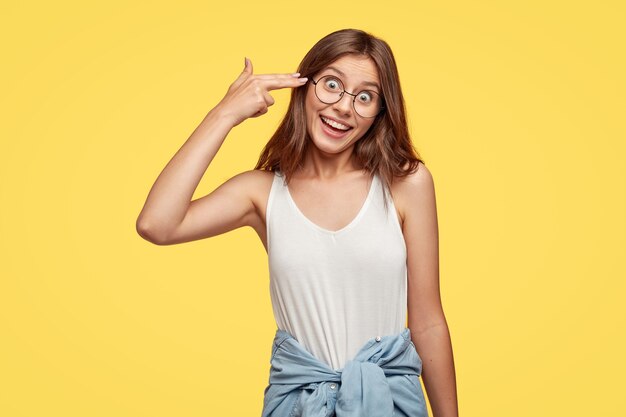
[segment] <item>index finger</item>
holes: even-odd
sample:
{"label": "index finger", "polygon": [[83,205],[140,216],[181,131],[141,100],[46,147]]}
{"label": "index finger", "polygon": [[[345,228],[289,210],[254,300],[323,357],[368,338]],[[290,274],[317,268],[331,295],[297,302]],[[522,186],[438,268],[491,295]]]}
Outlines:
{"label": "index finger", "polygon": [[273,90],[284,88],[292,88],[299,87],[303,85],[308,81],[308,77],[304,77],[296,78],[292,76],[287,77],[277,76],[279,77],[268,78],[263,80],[266,86],[268,91]]}

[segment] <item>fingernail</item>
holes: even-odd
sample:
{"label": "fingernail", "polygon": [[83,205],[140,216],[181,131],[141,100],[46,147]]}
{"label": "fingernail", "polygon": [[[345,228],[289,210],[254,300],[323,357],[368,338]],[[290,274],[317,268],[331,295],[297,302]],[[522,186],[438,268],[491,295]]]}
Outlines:
{"label": "fingernail", "polygon": [[301,82],[305,82],[309,79],[306,77],[302,77],[297,79]]}
{"label": "fingernail", "polygon": [[301,75],[299,74],[301,73],[297,72],[292,74],[291,75],[295,77],[299,77]]}

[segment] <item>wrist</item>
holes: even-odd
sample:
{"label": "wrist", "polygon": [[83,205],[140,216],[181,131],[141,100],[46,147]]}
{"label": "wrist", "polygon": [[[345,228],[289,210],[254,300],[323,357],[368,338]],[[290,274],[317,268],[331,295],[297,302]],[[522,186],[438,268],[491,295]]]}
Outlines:
{"label": "wrist", "polygon": [[235,118],[228,110],[223,108],[218,105],[210,111],[207,115],[205,119],[212,119],[214,122],[224,126],[224,127],[228,127],[229,130],[239,124],[235,119]]}

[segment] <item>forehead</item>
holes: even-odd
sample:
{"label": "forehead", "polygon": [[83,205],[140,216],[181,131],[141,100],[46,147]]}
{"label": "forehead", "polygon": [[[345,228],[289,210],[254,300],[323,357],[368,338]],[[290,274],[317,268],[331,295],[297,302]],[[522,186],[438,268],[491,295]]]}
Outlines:
{"label": "forehead", "polygon": [[374,62],[371,58],[351,55],[347,55],[340,58],[327,65],[320,73],[334,73],[343,77],[343,81],[347,84],[358,86],[362,85],[379,87],[380,83],[379,78],[378,71]]}

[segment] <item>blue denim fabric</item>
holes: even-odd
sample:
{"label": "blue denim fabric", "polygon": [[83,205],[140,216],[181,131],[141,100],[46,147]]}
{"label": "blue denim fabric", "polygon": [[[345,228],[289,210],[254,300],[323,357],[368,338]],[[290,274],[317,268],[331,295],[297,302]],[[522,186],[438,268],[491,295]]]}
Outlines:
{"label": "blue denim fabric", "polygon": [[428,417],[427,408],[420,381],[422,362],[410,337],[410,329],[405,327],[400,333],[370,339],[362,346],[353,359],[348,361],[343,368],[336,371],[312,355],[288,331],[277,329],[272,348],[269,384],[265,390],[262,417],[389,417]]}

